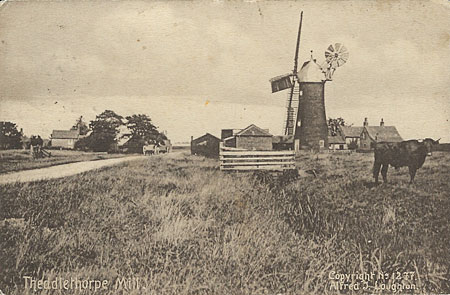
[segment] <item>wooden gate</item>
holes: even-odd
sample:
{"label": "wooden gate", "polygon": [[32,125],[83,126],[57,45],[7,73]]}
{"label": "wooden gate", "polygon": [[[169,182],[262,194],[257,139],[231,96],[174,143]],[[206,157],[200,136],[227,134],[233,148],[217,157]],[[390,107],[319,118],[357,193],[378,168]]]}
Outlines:
{"label": "wooden gate", "polygon": [[227,171],[243,171],[262,170],[279,171],[295,169],[295,151],[260,151],[238,150],[225,149],[221,148],[220,151],[220,170]]}

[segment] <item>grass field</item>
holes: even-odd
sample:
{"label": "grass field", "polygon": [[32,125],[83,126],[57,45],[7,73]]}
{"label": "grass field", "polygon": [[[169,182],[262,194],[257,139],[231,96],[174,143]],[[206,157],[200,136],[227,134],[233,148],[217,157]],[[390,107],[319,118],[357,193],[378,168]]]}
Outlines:
{"label": "grass field", "polygon": [[[6,294],[36,294],[31,290],[24,290],[24,276],[51,278],[55,277],[108,280],[110,287],[97,294],[326,294],[349,293],[330,289],[338,274],[384,273],[390,276],[367,281],[367,290],[355,293],[393,294],[392,290],[381,290],[382,286],[396,286],[397,294],[414,293],[450,293],[450,288],[450,153],[435,153],[418,172],[415,184],[410,185],[407,170],[389,171],[390,183],[374,187],[371,175],[372,154],[351,154],[301,155],[297,165],[304,170],[314,169],[318,177],[276,178],[268,174],[225,174],[219,171],[217,161],[186,155],[171,157],[157,156],[67,178],[31,183],[0,186],[1,205],[0,214],[0,289]],[[115,290],[114,281],[123,277],[138,278],[145,290]],[[71,290],[64,290],[61,294],[81,294]],[[45,291],[39,294],[59,294]]]}
{"label": "grass field", "polygon": [[68,150],[48,150],[52,153],[50,158],[32,159],[29,150],[0,150],[0,174],[3,173],[40,168],[76,162],[96,160],[120,157],[125,156],[122,154],[93,153]]}

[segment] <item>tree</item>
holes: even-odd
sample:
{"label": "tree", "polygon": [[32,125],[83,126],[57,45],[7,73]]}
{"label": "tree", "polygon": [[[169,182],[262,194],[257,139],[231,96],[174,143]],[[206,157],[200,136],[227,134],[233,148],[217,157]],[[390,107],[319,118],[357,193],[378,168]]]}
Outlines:
{"label": "tree", "polygon": [[126,117],[127,121],[126,125],[130,132],[129,134],[125,134],[124,137],[128,137],[129,139],[127,143],[128,149],[133,152],[140,152],[144,144],[151,143],[162,143],[165,138],[161,134],[148,116],[144,114],[134,114],[134,115]]}
{"label": "tree", "polygon": [[0,149],[20,149],[22,146],[22,137],[23,135],[21,131],[18,131],[17,126],[15,123],[5,121],[1,121],[0,124]]}
{"label": "tree", "polygon": [[328,127],[330,131],[332,136],[336,136],[338,134],[339,126],[346,126],[345,124],[345,120],[342,118],[340,117],[335,119],[329,118],[328,121]]}
{"label": "tree", "polygon": [[80,116],[77,120],[75,124],[72,126],[71,130],[79,130],[79,135],[85,135],[89,132],[89,128],[85,122],[83,120],[83,116]]}
{"label": "tree", "polygon": [[95,120],[91,121],[89,126],[92,131],[89,140],[90,148],[95,151],[110,151],[117,142],[116,138],[119,132],[119,127],[124,124],[122,123],[123,117],[110,110],[106,110],[97,116]]}

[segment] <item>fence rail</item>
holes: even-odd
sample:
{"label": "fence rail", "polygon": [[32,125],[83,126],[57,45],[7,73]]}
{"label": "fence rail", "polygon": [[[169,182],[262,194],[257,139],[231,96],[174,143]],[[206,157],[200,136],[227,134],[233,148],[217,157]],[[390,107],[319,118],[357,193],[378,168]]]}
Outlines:
{"label": "fence rail", "polygon": [[259,151],[237,150],[230,151],[229,149],[225,150],[221,148],[220,151],[220,170],[227,171],[241,171],[264,170],[279,171],[295,169],[295,151]]}

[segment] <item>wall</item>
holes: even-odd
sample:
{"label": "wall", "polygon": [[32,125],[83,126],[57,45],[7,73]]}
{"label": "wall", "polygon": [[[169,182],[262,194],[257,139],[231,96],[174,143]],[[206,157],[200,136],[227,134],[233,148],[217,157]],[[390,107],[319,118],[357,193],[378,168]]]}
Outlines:
{"label": "wall", "polygon": [[54,147],[59,147],[63,148],[74,149],[75,141],[74,139],[52,139],[51,142],[51,146]]}
{"label": "wall", "polygon": [[250,150],[272,150],[272,137],[266,136],[265,137],[259,136],[239,136],[237,137],[236,138],[236,147],[238,148],[242,148]]}
{"label": "wall", "polygon": [[329,144],[329,149],[332,150],[346,150],[348,149],[347,144]]}
{"label": "wall", "polygon": [[372,141],[369,136],[365,128],[361,135],[359,149],[364,150],[371,150],[371,145]]}

